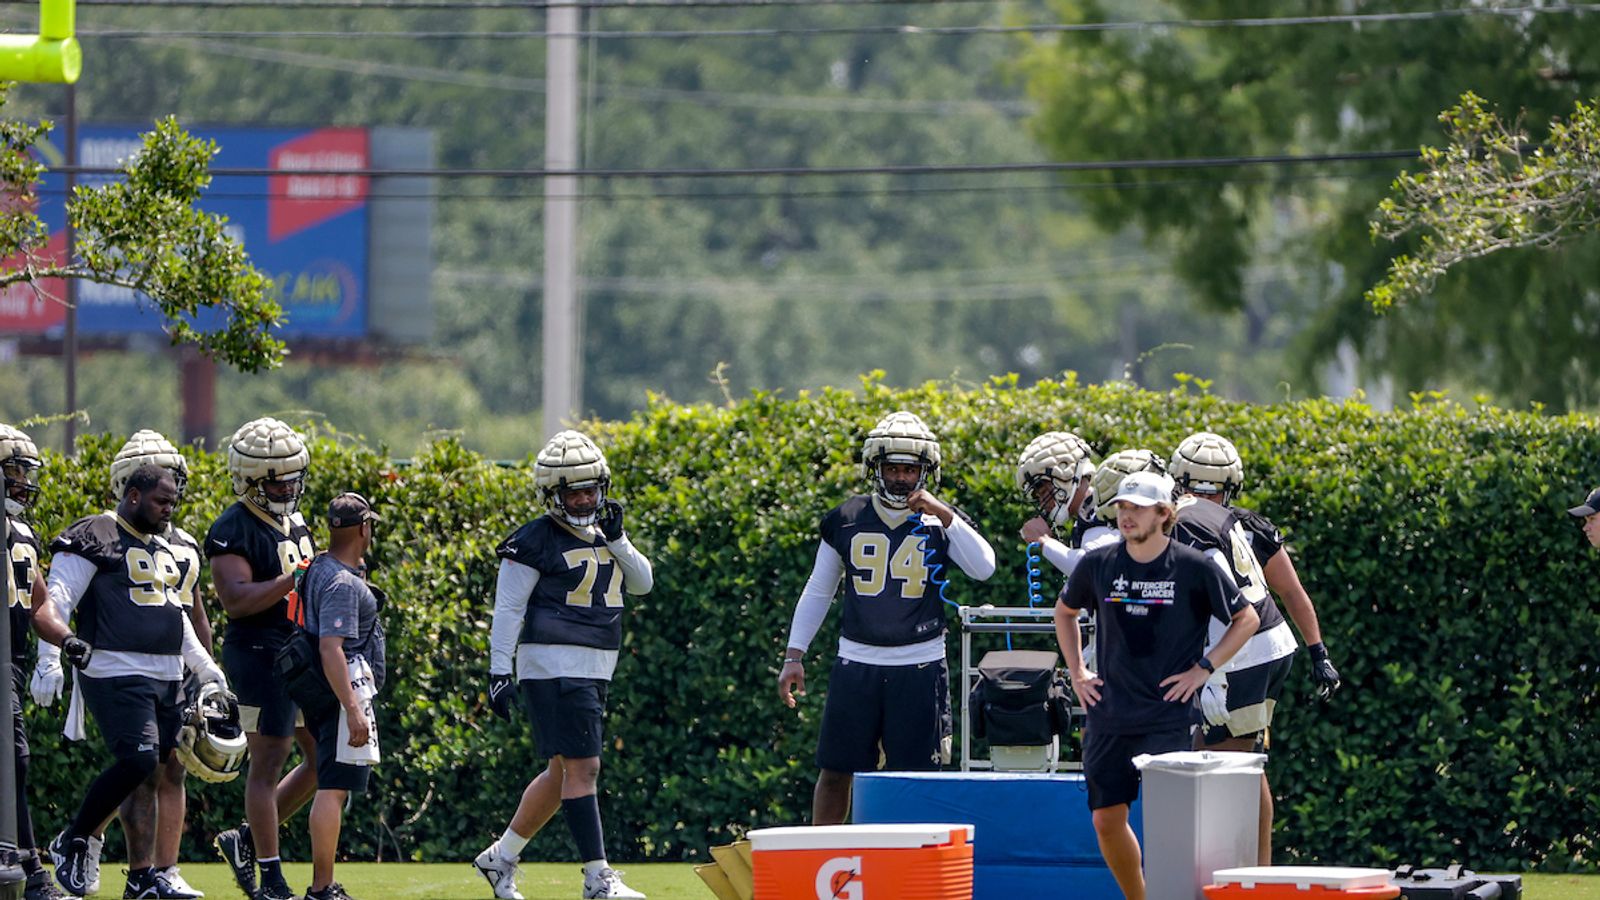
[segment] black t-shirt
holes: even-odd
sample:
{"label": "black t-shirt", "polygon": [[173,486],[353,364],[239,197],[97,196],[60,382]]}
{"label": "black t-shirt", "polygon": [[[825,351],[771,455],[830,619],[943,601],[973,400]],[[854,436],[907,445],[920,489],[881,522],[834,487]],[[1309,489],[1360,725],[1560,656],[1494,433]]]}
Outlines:
{"label": "black t-shirt", "polygon": [[13,571],[13,594],[8,605],[11,619],[11,655],[15,665],[27,667],[29,643],[28,637],[31,626],[31,609],[32,585],[39,572],[40,543],[31,526],[11,516],[7,547]]}
{"label": "black t-shirt", "polygon": [[1178,522],[1172,535],[1173,539],[1202,551],[1218,550],[1227,562],[1240,592],[1255,609],[1260,621],[1256,634],[1264,632],[1284,623],[1284,618],[1266,583],[1262,561],[1257,558],[1251,536],[1237,510],[1190,495],[1178,504]]}
{"label": "black t-shirt", "polygon": [[1211,616],[1227,623],[1246,603],[1202,552],[1172,541],[1167,550],[1150,563],[1135,562],[1122,542],[1090,551],[1075,569],[1063,601],[1067,608],[1095,610],[1098,623],[1095,640],[1101,686],[1099,703],[1087,709],[1088,727],[1110,734],[1143,734],[1197,723],[1197,698],[1186,704],[1165,701],[1161,680],[1190,669],[1203,654]]}
{"label": "black t-shirt", "polygon": [[[302,517],[297,513],[277,520],[244,501],[238,501],[226,509],[210,527],[204,543],[205,557],[210,560],[225,555],[239,555],[249,563],[253,582],[268,581],[294,569],[303,560],[310,560],[314,554],[310,533]],[[265,637],[279,641],[292,632],[287,595],[271,606],[255,614],[229,619],[223,641],[255,641]]]}
{"label": "black t-shirt", "polygon": [[519,643],[564,644],[611,650],[620,649],[624,600],[624,575],[597,528],[577,528],[546,514],[519,528],[497,548],[497,555],[539,571],[539,578],[530,597],[519,638]]}
{"label": "black t-shirt", "polygon": [[78,635],[97,649],[172,655],[181,653],[184,615],[177,590],[184,579],[177,560],[164,538],[141,534],[114,513],[102,513],[78,520],[50,543],[52,554],[70,553],[85,559],[98,568],[75,612]]}
{"label": "black t-shirt", "polygon": [[841,632],[846,639],[874,646],[904,646],[942,637],[946,631],[945,612],[934,570],[938,565],[937,580],[947,580],[953,567],[946,529],[936,521],[922,525],[923,516],[907,515],[896,524],[893,515],[887,520],[869,495],[856,495],[825,515],[820,524],[821,540],[839,554],[844,568]]}

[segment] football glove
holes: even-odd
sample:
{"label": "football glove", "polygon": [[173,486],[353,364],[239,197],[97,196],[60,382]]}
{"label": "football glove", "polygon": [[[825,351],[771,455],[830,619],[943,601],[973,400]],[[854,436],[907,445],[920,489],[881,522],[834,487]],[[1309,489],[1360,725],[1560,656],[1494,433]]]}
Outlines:
{"label": "football glove", "polygon": [[1312,661],[1312,669],[1311,676],[1316,686],[1320,699],[1327,702],[1341,686],[1340,675],[1329,659],[1329,655],[1324,643],[1320,641],[1307,647]]}
{"label": "football glove", "polygon": [[624,507],[620,501],[608,499],[601,505],[596,522],[606,542],[612,542],[621,538],[623,534],[623,521]]}
{"label": "football glove", "polygon": [[1214,727],[1224,726],[1232,718],[1227,706],[1227,677],[1221,672],[1213,674],[1202,688],[1200,695],[1201,711],[1207,723]]}
{"label": "football glove", "polygon": [[508,674],[490,674],[489,697],[492,709],[495,714],[506,721],[510,721],[513,701],[515,694],[515,683],[513,677]]}
{"label": "football glove", "polygon": [[41,640],[39,656],[31,679],[30,690],[34,702],[41,706],[51,705],[62,697],[64,685],[64,674],[61,666],[60,649]]}
{"label": "football glove", "polygon": [[93,653],[93,649],[91,645],[74,635],[68,635],[61,644],[62,653],[73,666],[80,670],[84,669],[88,665]]}

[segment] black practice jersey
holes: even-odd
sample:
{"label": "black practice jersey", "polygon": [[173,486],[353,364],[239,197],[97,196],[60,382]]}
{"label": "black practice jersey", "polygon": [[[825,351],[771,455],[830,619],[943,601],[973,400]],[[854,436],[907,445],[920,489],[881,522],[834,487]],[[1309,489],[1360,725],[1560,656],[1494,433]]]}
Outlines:
{"label": "black practice jersey", "polygon": [[1263,568],[1287,544],[1279,528],[1262,514],[1242,507],[1235,506],[1231,508],[1248,535],[1252,551]]}
{"label": "black practice jersey", "polygon": [[164,537],[178,564],[181,578],[178,588],[180,604],[187,609],[193,605],[196,587],[201,575],[201,563],[200,546],[190,534],[172,525]]}
{"label": "black practice jersey", "polygon": [[39,572],[40,544],[31,527],[17,518],[9,517],[9,529],[7,547],[12,567],[14,591],[9,604],[11,623],[11,650],[13,663],[26,667],[29,644],[28,636],[31,629],[31,609],[32,585]]}
{"label": "black practice jersey", "polygon": [[1172,535],[1173,539],[1202,551],[1218,550],[1226,560],[1242,595],[1255,609],[1261,621],[1256,633],[1265,632],[1285,621],[1268,588],[1262,566],[1253,549],[1250,535],[1236,509],[1190,495],[1178,503],[1178,522]]}
{"label": "black practice jersey", "polygon": [[[207,559],[230,554],[243,557],[250,565],[253,582],[268,581],[293,570],[303,560],[310,560],[315,553],[310,533],[302,517],[296,513],[282,519],[263,512],[246,501],[238,501],[226,509],[210,527],[204,543],[204,552]],[[292,631],[287,595],[271,606],[254,614],[228,619],[224,640],[248,640],[265,633],[286,635]]]}
{"label": "black practice jersey", "polygon": [[1136,562],[1121,543],[1091,550],[1080,562],[1068,584],[1064,604],[1071,610],[1094,609],[1098,623],[1095,636],[1098,674],[1103,681],[1099,702],[1087,709],[1089,727],[1110,734],[1143,734],[1197,723],[1198,692],[1189,705],[1166,701],[1161,680],[1192,668],[1201,657],[1207,640],[1209,618],[1229,623],[1247,602],[1225,581],[1220,570],[1201,552],[1172,540],[1166,551],[1149,563]]}
{"label": "black practice jersey", "polygon": [[949,554],[949,538],[945,528],[929,515],[932,524],[918,525],[924,518],[916,515],[886,517],[869,495],[856,495],[825,515],[820,524],[821,540],[839,554],[844,566],[841,635],[858,643],[880,646],[904,646],[942,637],[947,629],[939,583],[949,578],[953,564]]}
{"label": "black practice jersey", "polygon": [[174,553],[163,537],[141,534],[115,513],[102,513],[78,520],[50,544],[52,554],[72,553],[89,561],[98,569],[76,609],[77,634],[96,649],[174,655],[181,653],[184,615],[178,593],[183,577]]}
{"label": "black practice jersey", "polygon": [[609,650],[620,649],[624,600],[624,574],[597,528],[576,528],[546,513],[521,527],[497,547],[497,555],[534,569],[540,574],[525,611],[519,643],[576,645]]}

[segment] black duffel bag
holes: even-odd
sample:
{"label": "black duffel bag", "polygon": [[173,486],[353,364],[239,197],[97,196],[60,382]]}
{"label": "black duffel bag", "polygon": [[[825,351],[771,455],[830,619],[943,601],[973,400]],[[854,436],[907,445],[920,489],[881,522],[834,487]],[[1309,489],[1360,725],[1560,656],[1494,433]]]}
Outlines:
{"label": "black duffel bag", "polygon": [[1064,681],[1056,671],[1057,655],[1050,651],[990,651],[979,663],[979,678],[971,697],[972,734],[998,746],[1047,746],[1056,735],[1066,733],[1070,727],[1070,703],[1067,698]]}
{"label": "black duffel bag", "polygon": [[338,711],[339,703],[323,671],[316,637],[298,626],[278,651],[274,660],[274,674],[285,687],[290,697],[308,718],[325,719]]}

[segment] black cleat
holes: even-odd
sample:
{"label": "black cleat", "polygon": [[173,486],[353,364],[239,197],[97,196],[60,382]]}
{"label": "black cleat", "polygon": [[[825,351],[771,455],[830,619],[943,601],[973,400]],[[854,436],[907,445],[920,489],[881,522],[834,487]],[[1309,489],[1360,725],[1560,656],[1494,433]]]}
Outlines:
{"label": "black cleat", "polygon": [[247,898],[256,898],[257,892],[255,853],[248,824],[242,824],[237,828],[218,833],[213,842],[214,846],[227,864],[232,873],[237,885]]}

